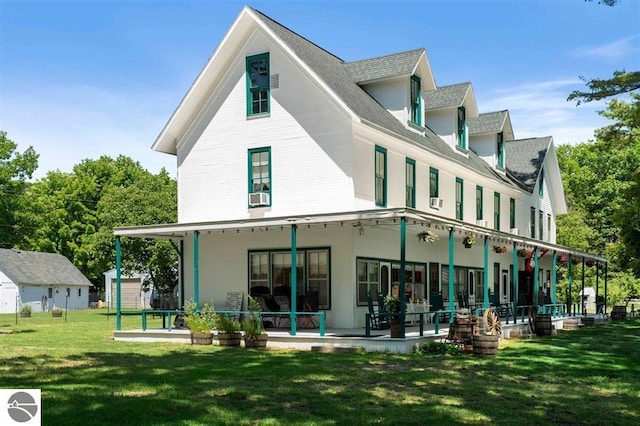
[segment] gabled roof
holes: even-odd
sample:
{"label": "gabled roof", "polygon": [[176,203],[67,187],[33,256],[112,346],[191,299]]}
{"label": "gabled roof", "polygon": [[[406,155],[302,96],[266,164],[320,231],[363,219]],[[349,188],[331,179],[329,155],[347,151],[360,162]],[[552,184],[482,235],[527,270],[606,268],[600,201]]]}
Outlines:
{"label": "gabled roof", "polygon": [[92,284],[67,258],[60,254],[52,253],[45,253],[26,251],[11,249],[0,249],[0,270],[12,280],[16,285],[37,286],[92,286]]}
{"label": "gabled roof", "polygon": [[470,134],[496,133],[496,134],[502,131],[508,115],[508,110],[480,114],[478,117],[467,118],[467,124]]}
{"label": "gabled roof", "polygon": [[422,48],[379,57],[344,63],[346,70],[352,77],[354,82],[360,84],[371,81],[401,76],[409,76],[414,73],[420,59],[425,53],[425,49]]}
{"label": "gabled roof", "polygon": [[439,87],[435,90],[431,91],[425,93],[425,111],[443,108],[457,107],[462,106],[467,93],[471,87],[471,83],[468,82]]}
{"label": "gabled roof", "polygon": [[539,174],[552,141],[552,137],[533,138],[507,141],[505,143],[506,164],[507,172],[521,184],[524,189],[533,192]]}

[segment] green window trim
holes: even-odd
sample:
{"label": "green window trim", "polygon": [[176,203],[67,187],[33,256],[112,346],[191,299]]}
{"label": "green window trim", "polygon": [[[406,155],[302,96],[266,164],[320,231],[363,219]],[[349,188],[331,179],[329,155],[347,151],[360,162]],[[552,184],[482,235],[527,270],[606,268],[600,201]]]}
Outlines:
{"label": "green window trim", "polygon": [[539,178],[539,196],[542,197],[544,196],[544,170],[545,169],[541,168]]}
{"label": "green window trim", "polygon": [[515,223],[516,225],[515,219],[516,205],[516,201],[514,198],[510,198],[509,221],[509,225],[511,229],[516,228]]}
{"label": "green window trim", "polygon": [[539,224],[538,228],[539,234],[539,239],[542,240],[544,239],[544,213],[541,209],[539,212],[539,218],[538,220]]}
{"label": "green window trim", "polygon": [[429,172],[429,196],[435,198],[439,198],[439,172],[437,168],[430,167]]}
{"label": "green window trim", "polygon": [[415,75],[412,75],[410,81],[410,121],[414,124],[421,126],[422,123],[421,118],[422,103],[421,88],[421,82],[419,77]]}
{"label": "green window trim", "polygon": [[501,198],[500,193],[496,192],[494,192],[494,229],[496,230],[500,230],[500,220],[501,222],[500,208]]}
{"label": "green window trim", "polygon": [[466,110],[464,106],[458,107],[457,120],[457,130],[458,140],[457,147],[467,150],[466,132],[467,134],[466,123]]}
{"label": "green window trim", "polygon": [[375,157],[374,166],[375,170],[374,181],[374,194],[376,206],[382,207],[386,207],[387,203],[387,151],[385,148],[375,145]]}
{"label": "green window trim", "polygon": [[247,117],[263,115],[269,114],[270,110],[270,73],[269,52],[246,57],[246,99]]}
{"label": "green window trim", "polygon": [[[272,198],[272,192],[271,149],[270,147],[248,149],[248,193],[264,193],[269,194],[269,200],[267,206],[271,206]],[[263,206],[249,206],[250,208],[257,207],[265,207]]]}
{"label": "green window trim", "polygon": [[536,208],[531,206],[530,211],[530,237],[535,239],[536,235],[536,231],[535,233],[536,227]]}
{"label": "green window trim", "polygon": [[483,190],[482,186],[476,186],[476,220],[483,220]]}
{"label": "green window trim", "polygon": [[548,213],[547,216],[547,238],[550,242],[551,240],[552,220],[551,214]]}
{"label": "green window trim", "polygon": [[[366,306],[367,302],[366,295],[367,291],[371,291],[373,304],[377,304],[377,293],[381,292],[386,295],[393,292],[393,287],[399,283],[400,264],[400,260],[368,257],[356,257],[356,302],[357,306]],[[405,290],[410,290],[414,298],[421,299],[427,298],[427,284],[428,264],[423,262],[405,261]],[[387,263],[390,268],[388,271],[388,282],[381,276],[384,267]],[[387,288],[383,288],[383,284],[387,284]]]}
{"label": "green window trim", "polygon": [[460,178],[456,178],[455,196],[456,204],[455,209],[456,207],[456,219],[460,220],[464,220],[464,181]]}
{"label": "green window trim", "polygon": [[416,189],[416,165],[415,160],[406,157],[406,206],[408,207],[415,208],[416,206],[415,187]]}
{"label": "green window trim", "polygon": [[504,136],[503,132],[499,132],[497,135],[497,167],[503,169],[505,168],[505,163],[504,161],[505,157],[504,140]]}

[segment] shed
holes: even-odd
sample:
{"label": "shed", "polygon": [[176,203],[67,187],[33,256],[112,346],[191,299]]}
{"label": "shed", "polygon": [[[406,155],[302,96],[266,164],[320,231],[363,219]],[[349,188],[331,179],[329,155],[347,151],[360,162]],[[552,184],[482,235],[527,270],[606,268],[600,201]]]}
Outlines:
{"label": "shed", "polygon": [[11,249],[0,249],[0,313],[14,313],[24,305],[30,305],[33,312],[47,312],[55,308],[73,310],[84,309],[88,308],[89,291],[93,284],[63,255],[54,253],[44,253]]}
{"label": "shed", "polygon": [[[137,273],[127,275],[121,275],[121,308],[125,309],[151,309],[152,286],[145,291],[143,284],[147,276]],[[116,307],[116,298],[117,294],[116,289],[116,269],[112,269],[103,273],[105,281],[105,303],[112,308]]]}
{"label": "shed", "polygon": [[588,311],[595,311],[596,305],[596,293],[594,288],[590,287],[586,287],[580,291],[579,295],[582,301],[584,308]]}

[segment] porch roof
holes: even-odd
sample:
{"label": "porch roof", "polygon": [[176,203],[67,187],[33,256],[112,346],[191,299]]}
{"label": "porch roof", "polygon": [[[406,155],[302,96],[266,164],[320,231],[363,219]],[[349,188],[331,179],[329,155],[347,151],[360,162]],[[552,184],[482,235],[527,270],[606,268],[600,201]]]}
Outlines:
{"label": "porch roof", "polygon": [[389,208],[381,209],[281,217],[204,222],[164,224],[123,227],[114,228],[114,235],[127,237],[157,239],[181,239],[197,231],[211,233],[239,232],[250,230],[275,228],[293,225],[323,226],[348,224],[352,226],[363,227],[381,226],[397,223],[401,217],[405,217],[409,226],[434,226],[438,229],[447,230],[451,229],[465,234],[470,233],[480,237],[484,236],[522,246],[536,247],[600,262],[607,262],[606,258],[548,242],[491,229],[409,208]]}

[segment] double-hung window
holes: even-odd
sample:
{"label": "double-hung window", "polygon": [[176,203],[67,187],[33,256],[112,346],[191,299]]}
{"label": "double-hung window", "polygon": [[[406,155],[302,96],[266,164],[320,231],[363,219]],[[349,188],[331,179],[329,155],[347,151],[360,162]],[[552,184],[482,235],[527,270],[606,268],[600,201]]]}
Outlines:
{"label": "double-hung window", "polygon": [[535,207],[531,207],[530,214],[530,237],[535,239],[536,235],[536,231],[535,233],[536,227],[536,209]]}
{"label": "double-hung window", "polygon": [[246,74],[247,96],[247,117],[270,113],[270,88],[269,65],[269,52],[252,56],[246,57]]}
{"label": "double-hung window", "polygon": [[539,239],[542,240],[544,239],[544,214],[542,210],[540,210],[539,213],[539,218],[538,223],[539,223],[538,227]]}
{"label": "double-hung window", "polygon": [[483,190],[482,186],[476,186],[476,220],[480,222],[483,218]]}
{"label": "double-hung window", "polygon": [[500,212],[500,193],[496,192],[494,192],[494,229],[496,230],[500,230],[500,219],[501,221]]}
{"label": "double-hung window", "polygon": [[516,227],[516,222],[515,218],[516,214],[516,200],[512,198],[510,198],[509,209],[509,225],[511,229],[517,228]]}
{"label": "double-hung window", "polygon": [[248,152],[248,169],[249,173],[248,180],[249,185],[248,190],[250,194],[267,194],[266,199],[261,202],[255,203],[257,205],[271,205],[271,151],[270,147],[251,149]]}
{"label": "double-hung window", "polygon": [[415,200],[415,161],[407,157],[406,162],[406,206],[408,207],[415,208],[416,205]]}
{"label": "double-hung window", "polygon": [[463,190],[463,180],[460,178],[456,178],[455,193],[455,199],[456,219],[463,220],[463,208],[464,210],[463,199],[464,195]]}
{"label": "double-hung window", "polygon": [[497,134],[497,145],[496,149],[497,153],[497,167],[503,169],[504,169],[505,165],[504,160],[505,156],[504,141],[504,136],[503,132],[501,132]]}
{"label": "double-hung window", "polygon": [[421,98],[421,84],[419,76],[412,75],[410,82],[410,95],[411,99],[410,112],[410,121],[414,124],[421,126],[421,107],[422,103]]}
{"label": "double-hung window", "polygon": [[432,168],[430,168],[429,173],[429,196],[433,198],[435,198],[439,197],[439,173],[438,169]]}
{"label": "double-hung window", "polygon": [[457,146],[463,149],[467,149],[467,143],[466,139],[467,135],[466,126],[466,112],[465,107],[461,106],[462,107],[458,107],[457,122],[457,131],[458,141]]}
{"label": "double-hung window", "polygon": [[387,199],[387,184],[386,180],[387,164],[386,155],[388,151],[384,148],[376,145],[375,150],[375,205],[382,207],[386,207]]}
{"label": "double-hung window", "polygon": [[551,237],[552,223],[551,214],[547,214],[547,240],[550,241],[551,241]]}

